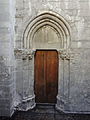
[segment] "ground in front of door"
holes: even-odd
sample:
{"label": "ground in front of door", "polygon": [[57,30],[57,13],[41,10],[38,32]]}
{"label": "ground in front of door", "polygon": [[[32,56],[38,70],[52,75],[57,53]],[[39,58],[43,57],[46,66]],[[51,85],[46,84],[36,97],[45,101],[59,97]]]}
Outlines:
{"label": "ground in front of door", "polygon": [[61,112],[58,112],[55,108],[54,106],[46,106],[38,105],[35,109],[27,111],[28,112],[21,112],[19,111],[18,113],[18,111],[13,115],[11,119],[7,118],[0,118],[0,120],[90,120],[90,114],[86,115],[88,114],[65,114]]}

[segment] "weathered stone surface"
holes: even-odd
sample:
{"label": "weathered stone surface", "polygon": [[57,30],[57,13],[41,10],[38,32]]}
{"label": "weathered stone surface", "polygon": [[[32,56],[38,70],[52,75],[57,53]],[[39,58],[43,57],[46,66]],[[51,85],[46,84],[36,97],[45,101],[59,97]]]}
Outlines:
{"label": "weathered stone surface", "polygon": [[[61,15],[68,21],[71,28],[71,47],[70,45],[71,51],[71,55],[70,62],[69,62],[66,60],[61,62],[62,66],[61,64],[60,69],[63,69],[63,65],[67,67],[64,68],[64,71],[60,70],[60,74],[61,74],[59,85],[60,84],[59,88],[60,88],[58,92],[61,99],[62,100],[67,102],[64,103],[69,104],[69,107],[66,108],[66,111],[74,112],[89,111],[89,104],[83,100],[87,98],[84,98],[83,90],[89,88],[89,83],[88,83],[87,87],[85,87],[85,83],[87,84],[87,82],[83,83],[85,82],[83,81],[87,81],[89,82],[89,62],[89,55],[88,55],[90,50],[89,51],[90,45],[90,34],[89,26],[90,16],[88,11],[90,11],[89,1],[88,0],[86,1],[81,0],[77,1],[71,0],[48,0],[44,1],[32,0],[34,1],[30,1],[29,4],[26,4],[27,1],[23,4],[25,9],[20,9],[20,5],[18,8],[17,14],[18,16],[18,12],[21,17],[22,22],[21,23],[21,27],[17,29],[23,28],[22,25],[26,20],[27,22],[30,17],[30,19],[37,15],[37,14],[46,10],[52,10],[60,14]],[[88,95],[86,96],[88,96],[87,100],[89,100],[89,90],[85,90]],[[29,15],[27,16],[23,13],[27,12],[28,13],[29,11],[30,9],[31,13],[26,15]],[[20,25],[19,22],[18,20],[17,24],[18,28]],[[20,21],[20,17],[16,16],[18,17],[15,19],[19,19]],[[84,110],[84,105],[83,105],[84,103],[87,107],[86,106]],[[63,77],[63,72],[64,74],[64,80]],[[17,1],[17,5],[19,4]],[[28,11],[27,9],[28,7],[29,9]],[[23,18],[25,19],[22,20],[22,18]],[[17,38],[20,38],[20,34],[19,37]],[[16,48],[18,48],[17,45]],[[20,12],[19,11],[23,10]],[[81,95],[81,99],[80,97]],[[88,57],[88,60],[87,58]]]}
{"label": "weathered stone surface", "polygon": [[[15,108],[19,110],[27,110],[35,107],[34,83],[34,55],[37,48],[47,49],[52,48],[57,49],[59,54],[59,71],[58,86],[57,105],[57,109],[61,110],[65,112],[80,113],[90,113],[90,72],[90,15],[90,0],[32,0],[16,0],[16,6],[15,4],[15,0],[0,0],[0,58],[0,106],[1,104],[0,111],[1,116],[7,115],[5,116],[10,116],[13,112]],[[42,19],[42,14],[45,14],[46,18],[48,18],[46,29],[50,28],[50,34],[45,33],[44,25],[42,23],[41,29],[36,28],[41,25],[37,25],[41,20],[40,15]],[[58,19],[52,16],[58,16],[60,19],[58,25]],[[24,47],[27,42],[28,49]],[[57,33],[60,33],[60,36],[58,37]],[[47,39],[43,38],[48,35]],[[60,24],[61,28],[57,28]],[[51,16],[48,17],[48,14],[51,14]],[[34,18],[37,18],[36,22]],[[16,9],[16,14],[14,13]],[[32,36],[32,41],[30,41]],[[30,44],[30,48],[29,46],[28,42]],[[26,40],[26,43],[23,41]],[[32,34],[33,31],[33,36]]]}
{"label": "weathered stone surface", "polygon": [[15,82],[14,65],[14,36],[15,38],[14,34],[15,18],[15,14],[14,1],[10,0],[6,1],[8,0],[0,0],[0,17],[1,15],[0,20],[0,116],[11,116],[13,114],[14,110],[15,91],[16,91],[15,86]]}

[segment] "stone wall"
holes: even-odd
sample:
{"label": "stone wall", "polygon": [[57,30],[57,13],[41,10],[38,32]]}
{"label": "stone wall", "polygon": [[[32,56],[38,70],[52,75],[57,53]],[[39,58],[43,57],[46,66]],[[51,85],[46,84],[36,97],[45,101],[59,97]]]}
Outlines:
{"label": "stone wall", "polygon": [[[26,26],[29,22],[31,20],[39,14],[44,12],[45,11],[52,11],[57,13],[63,17],[69,24],[71,29],[71,40],[69,48],[70,48],[70,55],[71,57],[69,62],[67,64],[67,61],[63,64],[70,65],[65,68],[64,72],[67,76],[68,73],[70,77],[69,79],[66,75],[63,80],[60,80],[59,84],[60,88],[58,92],[59,92],[60,100],[57,104],[58,108],[62,109],[63,111],[70,112],[83,112],[85,113],[90,112],[90,87],[90,80],[89,73],[90,69],[89,64],[90,64],[89,59],[90,59],[89,55],[90,49],[90,14],[89,16],[90,8],[90,0],[44,0],[30,0],[32,1],[26,0],[19,0],[21,1],[16,0],[16,35],[15,48],[17,49],[21,49],[23,45],[23,38],[22,40],[23,33],[26,27]],[[18,93],[21,97],[23,89],[22,86],[20,87],[23,83],[22,82],[22,75],[21,77],[22,72],[21,73],[19,69],[19,72],[17,76],[18,76],[16,80],[17,80],[17,95]],[[22,67],[22,65],[20,61],[18,61],[20,66],[20,63]],[[22,83],[19,86],[19,81]],[[68,69],[69,66],[69,71],[67,71]],[[67,91],[68,89],[68,93],[67,95]],[[68,97],[68,101],[67,103],[67,99]],[[24,75],[26,73],[25,71]],[[18,69],[18,64],[17,67]]]}
{"label": "stone wall", "polygon": [[[90,113],[90,73],[89,75],[90,67],[90,55],[89,57],[90,51],[90,0],[16,0],[16,5],[15,7],[14,4],[14,0],[1,0],[0,3],[0,16],[1,14],[0,21],[0,115],[3,116],[10,116],[13,112],[14,108],[18,109],[19,110],[26,110],[31,109],[35,106],[34,85],[34,51],[24,50],[23,49],[23,37],[24,31],[29,22],[38,15],[44,12],[45,11],[51,11],[61,16],[66,20],[69,25],[70,29],[69,29],[71,34],[70,37],[69,47],[68,47],[67,51],[69,51],[69,60],[65,55],[63,59],[62,60],[60,56],[60,63],[61,69],[60,67],[60,72],[59,74],[63,77],[60,77],[58,87],[59,85],[58,91],[57,102],[57,106],[56,104],[57,109],[61,110],[65,112],[76,113]],[[15,29],[15,37],[14,34],[14,27]],[[16,6],[16,15],[15,12],[15,8]],[[15,83],[15,79],[16,81],[16,86]],[[14,59],[15,56],[15,61]]]}
{"label": "stone wall", "polygon": [[14,33],[15,17],[15,8],[14,4],[15,6],[14,0],[13,1],[11,0],[0,0],[0,116],[11,116],[13,114],[14,110],[14,106],[15,92],[15,87],[14,66],[15,63],[14,58],[14,42],[15,38]]}

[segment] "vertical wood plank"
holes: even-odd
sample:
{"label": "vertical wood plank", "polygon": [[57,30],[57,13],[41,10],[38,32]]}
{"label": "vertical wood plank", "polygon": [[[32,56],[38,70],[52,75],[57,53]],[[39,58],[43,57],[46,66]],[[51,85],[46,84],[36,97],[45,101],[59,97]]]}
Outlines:
{"label": "vertical wood plank", "polygon": [[35,90],[36,98],[36,102],[41,103],[55,103],[56,101],[56,97],[58,89],[58,56],[57,51],[37,51],[35,57]]}

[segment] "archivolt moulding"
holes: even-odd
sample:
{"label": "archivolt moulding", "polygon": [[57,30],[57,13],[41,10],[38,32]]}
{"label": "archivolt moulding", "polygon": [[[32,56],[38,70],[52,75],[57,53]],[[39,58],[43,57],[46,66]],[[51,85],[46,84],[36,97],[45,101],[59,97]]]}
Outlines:
{"label": "archivolt moulding", "polygon": [[70,28],[68,23],[63,17],[58,14],[51,11],[47,11],[45,12],[44,12],[39,15],[28,23],[28,25],[27,25],[23,35],[23,48],[26,49],[33,49],[32,47],[32,43],[33,37],[37,30],[38,30],[42,27],[46,25],[50,26],[57,31],[57,32],[60,36],[60,40],[62,44],[60,49],[68,49],[70,46]]}
{"label": "archivolt moulding", "polygon": [[[27,70],[26,70],[25,66],[22,64],[25,71],[23,73],[21,69],[22,75],[22,84],[29,83],[31,84],[28,84],[26,89],[23,89],[22,87],[23,95],[23,99],[21,105],[22,106],[26,106],[26,110],[30,108],[30,109],[32,108],[31,106],[35,107],[35,102],[34,87],[30,87],[33,86],[34,86],[34,54],[36,50],[32,48],[33,37],[34,35],[41,27],[46,26],[46,25],[51,27],[51,29],[53,29],[58,33],[58,37],[59,35],[60,37],[59,41],[60,39],[61,47],[59,49],[55,48],[60,53],[59,56],[59,69],[58,74],[59,72],[58,78],[58,82],[62,82],[63,83],[66,81],[68,83],[69,81],[70,76],[69,71],[67,75],[68,80],[67,81],[63,78],[67,78],[63,76],[65,75],[64,70],[70,71],[69,69],[69,61],[65,61],[70,59],[69,51],[70,45],[70,28],[68,22],[61,16],[53,12],[49,11],[47,13],[47,11],[42,13],[32,20],[30,21],[29,22],[23,34],[23,48],[21,49],[17,49],[13,52],[15,52],[16,59],[20,59],[24,60],[24,61],[20,63],[28,62],[26,63],[31,66],[29,66],[30,72]],[[64,87],[64,84],[61,84],[58,83],[58,85],[62,85],[63,86],[59,86],[63,89],[66,88],[69,94],[68,86],[67,88]],[[24,95],[24,91],[26,94],[27,89],[29,89],[33,92],[31,94],[30,92],[26,95]],[[57,106],[61,106],[59,105],[62,103],[60,102],[59,97],[57,97]],[[26,73],[25,72],[29,73],[26,79]],[[31,97],[29,96],[33,96],[33,100],[29,98]],[[58,89],[58,96],[60,91],[58,87]],[[24,83],[24,79],[25,77],[25,81]],[[24,100],[24,96],[26,97]],[[26,59],[28,61],[25,61]],[[66,64],[63,63],[67,62],[66,63]],[[58,107],[59,110],[60,107]],[[22,107],[20,108],[23,109]],[[68,67],[66,67],[67,65]],[[63,92],[62,94],[64,94]],[[28,101],[29,99],[29,103]]]}

